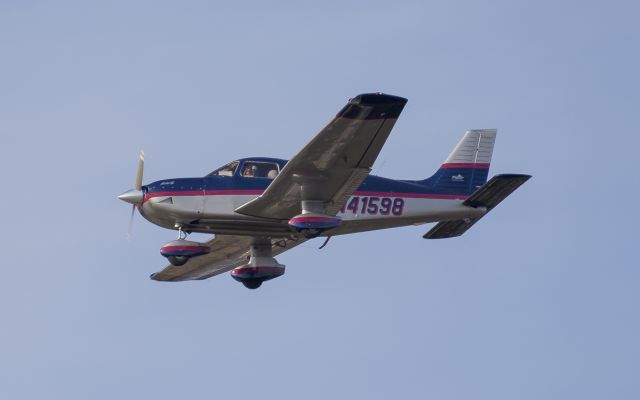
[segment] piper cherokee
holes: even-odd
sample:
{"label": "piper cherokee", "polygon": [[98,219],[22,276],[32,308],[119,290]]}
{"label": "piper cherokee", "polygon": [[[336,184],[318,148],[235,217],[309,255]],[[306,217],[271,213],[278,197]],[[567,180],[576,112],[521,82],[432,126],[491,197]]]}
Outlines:
{"label": "piper cherokee", "polygon": [[[379,93],[357,95],[299,152],[290,160],[261,157],[237,159],[203,177],[165,179],[142,186],[145,153],[141,152],[134,188],[117,197],[133,205],[132,218],[136,208],[146,220],[162,227],[178,231],[178,238],[160,247],[160,254],[168,259],[170,265],[151,275],[151,279],[162,281],[202,280],[229,271],[232,277],[252,290],[260,287],[263,282],[284,275],[285,267],[273,258],[313,237],[325,237],[324,247],[332,236],[434,222],[438,223],[422,237],[429,239],[447,238],[461,235],[532,176],[521,174],[501,174],[487,180],[497,129],[476,129],[467,131],[434,175],[422,180],[395,180],[369,174],[373,165],[406,103],[405,98]],[[191,232],[215,234],[212,239],[204,243],[186,240]]]}

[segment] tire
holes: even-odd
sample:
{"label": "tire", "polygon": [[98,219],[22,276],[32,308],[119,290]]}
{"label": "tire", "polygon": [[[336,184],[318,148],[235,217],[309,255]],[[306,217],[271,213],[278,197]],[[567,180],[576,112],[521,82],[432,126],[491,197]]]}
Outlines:
{"label": "tire", "polygon": [[322,230],[316,229],[305,229],[301,230],[301,232],[304,237],[308,239],[312,239],[318,237],[322,232]]}
{"label": "tire", "polygon": [[256,289],[260,287],[262,283],[262,281],[246,281],[248,282],[243,282],[243,284],[246,288],[251,289]]}
{"label": "tire", "polygon": [[188,261],[190,257],[188,256],[169,256],[168,259],[171,264],[175,266],[180,266],[184,265]]}

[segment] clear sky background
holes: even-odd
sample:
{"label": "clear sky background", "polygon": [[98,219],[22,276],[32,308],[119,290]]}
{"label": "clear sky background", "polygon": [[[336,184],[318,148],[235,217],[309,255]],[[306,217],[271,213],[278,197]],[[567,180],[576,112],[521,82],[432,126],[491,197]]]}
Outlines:
{"label": "clear sky background", "polygon": [[[178,2],[146,1],[75,2],[1,1],[0,6],[0,209],[2,213],[0,299],[0,399],[226,398],[305,399],[345,398],[522,399],[637,399],[640,392],[638,218],[638,136],[640,8],[635,1],[417,1]],[[140,148],[147,153],[145,180],[202,175],[235,158],[259,155],[290,158],[354,95],[375,90],[410,99],[374,167],[374,173],[395,178],[415,179],[429,177],[468,128],[499,128],[490,175],[509,172],[533,174],[533,178],[461,238],[436,241],[422,240],[426,225],[335,238],[321,251],[319,238],[279,257],[287,267],[286,275],[250,292],[225,274],[205,281],[170,284],[151,281],[147,276],[166,265],[157,250],[176,235],[136,217],[132,241],[125,240],[130,208],[114,197],[132,187]]]}

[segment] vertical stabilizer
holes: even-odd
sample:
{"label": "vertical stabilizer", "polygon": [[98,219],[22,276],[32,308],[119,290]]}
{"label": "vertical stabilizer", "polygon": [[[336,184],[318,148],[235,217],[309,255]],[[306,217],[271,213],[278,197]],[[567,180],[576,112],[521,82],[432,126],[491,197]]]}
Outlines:
{"label": "vertical stabilizer", "polygon": [[443,165],[451,167],[460,166],[484,166],[488,167],[491,161],[494,146],[497,132],[497,129],[479,129],[467,131],[463,137],[450,154]]}
{"label": "vertical stabilizer", "polygon": [[468,195],[472,193],[479,187],[486,183],[497,132],[497,129],[477,129],[467,131],[437,172],[431,177],[420,183],[429,186],[438,193],[456,195]]}

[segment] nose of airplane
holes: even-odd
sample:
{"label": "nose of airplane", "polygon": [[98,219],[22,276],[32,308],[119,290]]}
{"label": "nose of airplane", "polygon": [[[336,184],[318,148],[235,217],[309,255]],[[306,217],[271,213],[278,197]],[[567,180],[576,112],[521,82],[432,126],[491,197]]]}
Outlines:
{"label": "nose of airplane", "polygon": [[134,185],[134,189],[127,191],[116,197],[121,200],[128,203],[136,205],[142,203],[144,199],[144,195],[142,183],[143,179],[144,163],[144,153],[145,152],[141,151],[139,157],[139,162]]}
{"label": "nose of airplane", "polygon": [[143,191],[141,190],[132,189],[130,190],[125,192],[116,197],[125,202],[132,204],[138,204],[142,203],[144,196]]}

